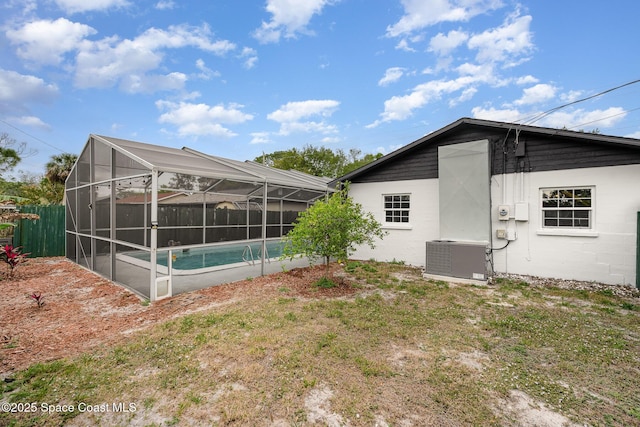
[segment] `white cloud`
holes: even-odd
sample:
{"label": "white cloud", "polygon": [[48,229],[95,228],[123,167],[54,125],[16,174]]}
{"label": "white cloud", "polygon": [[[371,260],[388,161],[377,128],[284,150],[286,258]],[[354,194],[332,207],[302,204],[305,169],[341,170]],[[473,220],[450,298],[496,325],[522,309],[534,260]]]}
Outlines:
{"label": "white cloud", "polygon": [[312,34],[307,28],[307,26],[314,15],[319,14],[326,5],[330,5],[334,1],[330,0],[307,0],[303,1],[295,0],[267,0],[266,10],[272,15],[271,19],[268,23],[263,21],[261,27],[254,31],[253,36],[262,43],[275,43],[279,42],[281,37],[290,38],[296,37],[297,33],[308,34]]}
{"label": "white cloud", "polygon": [[410,46],[410,43],[415,44],[424,41],[425,37],[424,34],[418,34],[408,37],[402,37],[394,49],[410,52],[416,52],[416,49]]}
{"label": "white cloud", "polygon": [[576,90],[572,90],[567,93],[560,94],[560,98],[563,102],[568,103],[573,102],[579,99],[583,95],[584,91]]}
{"label": "white cloud", "polygon": [[400,67],[391,67],[386,70],[384,77],[379,80],[378,83],[379,86],[385,86],[398,80],[404,75],[404,69]]}
{"label": "white cloud", "polygon": [[52,84],[48,84],[43,80],[34,76],[20,74],[14,71],[6,70],[0,68],[0,115],[4,116],[5,120],[20,126],[26,126],[43,130],[50,130],[51,126],[35,116],[29,114],[31,104],[45,104],[53,101],[59,92],[57,86]]}
{"label": "white cloud", "polygon": [[460,95],[456,98],[451,98],[448,103],[449,107],[453,107],[463,102],[465,102],[473,98],[473,96],[477,93],[478,89],[474,87],[470,87],[465,89],[464,89]]}
{"label": "white cloud", "polygon": [[473,82],[477,81],[487,83],[498,86],[503,84],[501,80],[496,75],[494,67],[492,64],[480,64],[480,65],[468,63],[464,63],[457,67],[456,70],[460,76],[472,77]]}
{"label": "white cloud", "polygon": [[257,52],[252,48],[246,47],[245,46],[239,56],[239,58],[244,59],[244,66],[246,69],[250,69],[254,67],[258,60]]}
{"label": "white cloud", "polygon": [[337,132],[337,128],[333,125],[328,124],[323,121],[304,120],[312,117],[319,116],[323,118],[330,117],[340,104],[337,100],[308,100],[306,101],[290,102],[282,106],[277,110],[267,115],[267,118],[280,123],[279,135],[285,135],[302,132],[307,133],[315,132],[326,134]]}
{"label": "white cloud", "polygon": [[498,8],[502,6],[502,0],[401,0],[405,14],[396,24],[387,27],[387,36],[391,37],[395,37],[410,33],[443,22],[464,22],[475,16]]}
{"label": "white cloud", "polygon": [[183,25],[179,26],[171,26],[166,30],[152,28],[132,40],[127,39],[121,40],[116,37],[105,38],[95,42],[84,41],[76,58],[76,66],[75,85],[81,88],[98,87],[109,87],[115,85],[119,82],[123,90],[131,91],[140,86],[130,84],[129,80],[152,78],[152,82],[141,86],[149,89],[154,84],[160,84],[156,89],[161,90],[182,88],[178,83],[185,81],[183,73],[172,73],[162,76],[146,74],[160,67],[164,57],[164,50],[171,49],[194,47],[221,56],[236,48],[234,44],[226,40],[212,41],[209,29],[206,25],[194,28]]}
{"label": "white cloud", "polygon": [[[21,27],[7,31],[7,36],[16,47],[18,56],[27,61],[36,64],[58,65],[64,61],[64,55],[72,51],[76,52],[74,82],[77,87],[82,88],[119,86],[126,92],[133,93],[183,89],[186,79],[186,74],[178,72],[154,73],[162,64],[166,50],[190,47],[221,56],[235,49],[237,45],[227,40],[214,40],[208,26],[190,27],[185,25],[171,26],[167,29],[150,28],[134,39],[120,39],[116,36],[108,37],[95,41],[85,38],[96,33],[95,29],[86,25],[72,22],[64,18],[60,18],[54,21],[41,20],[28,23]],[[258,57],[252,49],[245,48],[240,56],[245,58],[245,67],[252,67]],[[198,76],[202,78],[208,74],[197,63],[196,67],[203,72]]]}
{"label": "white cloud", "polygon": [[185,25],[179,25],[169,26],[167,30],[152,28],[147,30],[133,41],[134,45],[139,45],[143,49],[180,48],[190,46],[221,56],[236,48],[235,44],[226,40],[211,41],[211,32],[207,24],[200,27],[192,27]]}
{"label": "white cloud", "polygon": [[202,136],[206,135],[227,138],[238,135],[224,126],[231,125],[240,124],[253,119],[252,115],[240,111],[244,107],[239,104],[230,104],[227,106],[220,104],[213,106],[202,103],[198,104],[182,102],[178,103],[169,101],[160,100],[155,103],[160,111],[165,111],[158,119],[159,123],[168,123],[178,127],[178,134],[181,136]]}
{"label": "white cloud", "polygon": [[17,45],[17,55],[27,61],[38,64],[51,64],[56,65],[61,63],[65,53],[76,50],[87,36],[95,34],[96,30],[87,25],[69,21],[63,17],[54,21],[50,20],[40,20],[29,22],[18,28],[9,29],[5,34],[13,45]]}
{"label": "white cloud", "polygon": [[476,107],[472,109],[472,114],[474,118],[481,119],[497,121],[516,122],[522,119],[523,115],[519,110],[515,109],[496,109],[492,107],[490,108]]}
{"label": "white cloud", "polygon": [[281,123],[288,122],[293,122],[308,117],[318,115],[325,117],[331,116],[340,103],[334,100],[306,100],[308,101],[289,102],[277,110],[269,114],[267,118]]}
{"label": "white cloud", "polygon": [[515,82],[519,85],[523,85],[536,83],[540,82],[538,81],[540,80],[530,75],[529,75],[517,78]]}
{"label": "white cloud", "polygon": [[574,130],[583,130],[587,131],[597,128],[608,128],[613,126],[625,118],[627,113],[622,107],[610,107],[604,110],[588,110],[580,109],[564,111],[557,111],[547,116],[534,124],[544,126],[555,128],[566,128]]}
{"label": "white cloud", "polygon": [[382,119],[376,121],[367,127],[374,127],[383,122],[399,120],[404,120],[412,115],[414,109],[422,107],[429,101],[429,97],[427,91],[418,88],[408,95],[400,96],[395,96],[385,101],[384,105],[385,109],[383,113],[381,113]]}
{"label": "white cloud", "polygon": [[212,70],[206,66],[205,62],[200,57],[198,60],[197,58],[195,65],[198,70],[200,70],[200,72],[197,77],[202,79],[204,80],[208,80],[213,76],[219,77],[220,73]]}
{"label": "white cloud", "polygon": [[508,65],[516,64],[522,61],[522,57],[528,54],[533,50],[533,46],[530,25],[532,20],[532,16],[518,16],[516,11],[514,15],[510,16],[502,26],[471,36],[468,42],[468,48],[478,50],[476,58],[478,62],[504,62]]}
{"label": "white cloud", "polygon": [[19,15],[26,16],[32,16],[33,12],[37,11],[38,4],[38,0],[4,0],[0,6],[3,10],[16,10]]}
{"label": "white cloud", "polygon": [[368,128],[373,128],[385,122],[404,120],[412,116],[414,110],[421,108],[430,102],[442,99],[442,95],[451,95],[459,91],[463,92],[457,99],[458,103],[470,98],[475,94],[474,85],[481,83],[489,83],[493,81],[493,75],[488,76],[482,73],[474,75],[462,75],[457,78],[449,80],[433,80],[414,87],[410,94],[399,96],[394,96],[384,102],[384,111],[380,114],[381,118],[366,126]]}
{"label": "white cloud", "polygon": [[185,74],[177,72],[173,72],[166,75],[159,75],[155,74],[147,75],[132,75],[124,76],[120,83],[120,87],[124,92],[131,93],[153,93],[157,91],[170,90],[179,90],[183,88],[187,80],[187,76]]}
{"label": "white cloud", "polygon": [[[391,97],[384,102],[384,109],[379,118],[366,127],[371,128],[386,122],[404,120],[412,116],[416,110],[434,102],[444,100],[450,108],[475,97],[480,85],[487,85],[494,88],[513,84],[516,79],[501,77],[499,72],[502,68],[511,67],[529,59],[528,56],[534,49],[530,30],[531,16],[521,16],[519,7],[514,12],[507,16],[501,25],[472,35],[464,30],[453,30],[446,33],[439,33],[431,39],[427,50],[436,54],[437,58],[435,65],[428,68],[423,73],[439,73],[457,71],[458,77],[427,81],[414,87],[408,93]],[[396,24],[388,28],[387,36],[401,35],[405,38],[413,32],[433,24],[443,22],[465,21],[479,14],[501,7],[501,2],[488,0],[402,0],[406,15]],[[528,90],[518,102],[522,104],[536,102],[554,95],[549,93],[551,86],[547,85]],[[466,52],[458,55],[456,51],[462,47],[476,53],[474,61],[455,65],[456,59],[468,56]],[[534,82],[534,77],[519,78],[519,84],[530,84]]]}
{"label": "white cloud", "polygon": [[251,133],[252,139],[251,138],[250,144],[267,144],[273,142],[271,141],[269,132],[253,132],[255,133]]}
{"label": "white cloud", "polygon": [[431,39],[428,50],[436,53],[439,55],[446,55],[467,41],[469,37],[467,33],[454,30],[445,35],[443,33],[439,33]]}
{"label": "white cloud", "polygon": [[338,131],[335,125],[328,124],[323,121],[318,122],[314,121],[306,121],[304,122],[282,122],[280,125],[279,135],[288,135],[296,133],[315,133],[326,134],[337,133]]}
{"label": "white cloud", "polygon": [[546,84],[537,84],[537,85],[527,88],[523,90],[523,96],[519,99],[513,102],[516,105],[528,105],[542,103],[554,98],[556,96],[556,92],[557,88],[552,85]]}
{"label": "white cloud", "polygon": [[338,137],[325,137],[320,140],[320,142],[323,144],[335,144],[341,141],[342,139]]}
{"label": "white cloud", "polygon": [[640,139],[640,131],[638,131],[627,135],[625,135],[625,137],[630,138]]}
{"label": "white cloud", "polygon": [[51,126],[43,121],[39,118],[34,116],[26,115],[28,116],[12,117],[7,117],[8,121],[16,125],[28,127],[42,130],[47,131],[51,130]]}
{"label": "white cloud", "polygon": [[56,85],[46,83],[40,78],[29,75],[23,75],[13,71],[0,69],[0,112],[4,112],[27,111],[27,105],[31,103],[49,103],[58,93],[58,89]]}
{"label": "white cloud", "polygon": [[402,50],[408,52],[415,52],[416,50],[410,46],[408,40],[406,39],[401,39],[395,47],[398,50]]}
{"label": "white cloud", "polygon": [[102,11],[114,8],[119,8],[129,6],[130,3],[126,0],[55,0],[55,3],[63,10],[68,13],[72,13],[94,11]]}
{"label": "white cloud", "polygon": [[[604,110],[586,110],[580,109],[564,111],[557,111],[542,117],[543,112],[537,111],[530,111],[524,112],[517,109],[512,109],[508,108],[502,109],[476,107],[471,110],[474,118],[498,121],[512,122],[517,123],[517,122],[539,126],[560,129],[565,128],[573,130],[582,130],[589,131],[596,128],[607,128],[612,127],[624,119],[627,113],[622,107],[611,107]],[[534,121],[530,120],[540,116],[540,118]]]}
{"label": "white cloud", "polygon": [[176,6],[175,2],[171,0],[161,0],[156,3],[155,8],[159,10],[170,10],[175,8]]}

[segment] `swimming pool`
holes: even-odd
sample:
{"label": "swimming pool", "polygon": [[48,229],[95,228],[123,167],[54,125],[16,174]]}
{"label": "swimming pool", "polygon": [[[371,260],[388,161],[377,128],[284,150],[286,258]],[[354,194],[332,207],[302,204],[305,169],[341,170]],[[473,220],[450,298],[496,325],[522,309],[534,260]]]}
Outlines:
{"label": "swimming pool", "polygon": [[[194,274],[219,269],[262,262],[262,242],[256,242],[246,242],[220,246],[204,247],[172,250],[172,268],[174,274]],[[150,252],[128,252],[121,258],[137,265],[150,264]],[[267,255],[266,259],[279,258],[282,254],[284,243],[278,239],[277,241],[266,241]],[[167,268],[168,252],[158,250],[157,263],[158,267],[163,270]]]}

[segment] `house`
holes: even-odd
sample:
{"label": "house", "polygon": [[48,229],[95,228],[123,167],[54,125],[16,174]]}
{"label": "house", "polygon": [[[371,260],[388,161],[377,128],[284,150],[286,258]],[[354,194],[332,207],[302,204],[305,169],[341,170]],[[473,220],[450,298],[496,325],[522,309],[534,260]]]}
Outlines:
{"label": "house", "polygon": [[462,118],[338,179],[334,183],[350,181],[350,195],[368,211],[372,212],[390,234],[373,249],[360,247],[354,257],[361,259],[397,260],[424,267],[428,275],[484,280],[493,273],[508,273],[626,285],[640,283],[637,277],[639,258],[637,244],[640,221],[640,140],[636,139],[468,118]]}

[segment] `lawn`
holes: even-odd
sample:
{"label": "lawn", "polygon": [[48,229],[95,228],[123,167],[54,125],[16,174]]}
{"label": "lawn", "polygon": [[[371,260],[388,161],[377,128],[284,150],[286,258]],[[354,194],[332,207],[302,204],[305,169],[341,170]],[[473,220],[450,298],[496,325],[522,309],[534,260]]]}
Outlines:
{"label": "lawn", "polygon": [[[287,426],[318,425],[341,426],[473,426],[640,425],[640,298],[617,296],[607,287],[593,292],[531,285],[521,281],[500,279],[490,286],[463,285],[423,279],[420,270],[394,263],[350,262],[336,269],[341,283],[339,293],[313,287],[303,270],[248,281],[226,293],[227,303],[179,314],[128,332],[123,339],[108,341],[85,352],[16,370],[2,382],[0,401],[22,413],[0,413],[0,425],[214,425]],[[244,292],[268,285],[273,292]]]}

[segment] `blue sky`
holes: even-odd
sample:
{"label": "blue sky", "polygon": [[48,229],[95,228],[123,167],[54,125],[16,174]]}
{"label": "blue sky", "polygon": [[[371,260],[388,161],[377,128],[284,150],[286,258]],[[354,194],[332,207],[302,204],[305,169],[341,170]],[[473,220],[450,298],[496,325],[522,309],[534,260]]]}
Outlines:
{"label": "blue sky", "polygon": [[[308,144],[346,150],[356,148],[365,153],[388,153],[462,117],[524,122],[547,110],[640,79],[640,25],[640,3],[634,1],[434,0],[211,0],[191,1],[165,0],[5,0],[0,6],[0,131],[26,143],[32,152],[16,169],[41,175],[50,156],[64,152],[79,154],[91,133],[177,147],[187,146],[207,153],[240,160]],[[560,110],[531,124],[588,131],[597,128],[601,133],[640,138],[640,84],[634,84]]]}

